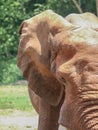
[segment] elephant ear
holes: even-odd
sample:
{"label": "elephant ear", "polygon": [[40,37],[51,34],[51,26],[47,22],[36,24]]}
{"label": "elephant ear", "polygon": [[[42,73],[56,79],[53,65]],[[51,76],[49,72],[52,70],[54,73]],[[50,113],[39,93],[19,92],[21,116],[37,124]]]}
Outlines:
{"label": "elephant ear", "polygon": [[53,40],[52,40],[55,34],[56,34],[59,32],[66,26],[66,28],[70,28],[71,24],[65,20],[65,19],[51,11],[52,10],[48,10],[36,16],[23,22],[20,28],[20,30],[19,32],[21,36],[18,51],[18,66],[22,71],[23,75],[26,79],[28,81],[28,85],[35,93],[48,102],[52,105],[57,105],[60,101],[63,93],[63,89],[61,85],[58,81],[53,75],[50,70],[51,70],[50,64],[51,54],[51,47]]}

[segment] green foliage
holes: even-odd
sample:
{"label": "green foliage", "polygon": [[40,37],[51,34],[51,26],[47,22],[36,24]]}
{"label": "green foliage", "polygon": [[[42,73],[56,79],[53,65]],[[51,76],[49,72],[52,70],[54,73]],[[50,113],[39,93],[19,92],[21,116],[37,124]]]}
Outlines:
{"label": "green foliage", "polygon": [[15,56],[17,52],[17,48],[19,40],[18,35],[19,24],[23,21],[23,19],[27,18],[26,17],[23,5],[24,3],[25,2],[20,2],[20,0],[12,1],[14,0],[1,0],[0,3],[0,25],[1,23],[0,32],[0,54],[2,58],[5,58],[11,56]]}
{"label": "green foliage", "polygon": [[24,0],[24,2],[23,2],[20,0],[12,1],[14,0],[1,0],[0,3],[0,25],[1,23],[0,32],[0,64],[0,83],[4,83],[2,84],[13,82],[19,79],[20,75],[18,68],[16,67],[16,63],[14,59],[14,57],[16,57],[19,40],[19,37],[18,32],[19,26],[24,19],[28,17],[28,15],[25,15],[24,6],[23,7],[24,3],[28,0]]}
{"label": "green foliage", "polygon": [[[17,50],[19,42],[19,35],[18,33],[19,27],[23,20],[27,19],[47,9],[51,9],[55,11],[57,13],[63,16],[65,16],[69,14],[69,13],[78,12],[78,11],[72,0],[22,0],[14,0],[16,1],[10,0],[0,0],[0,83],[7,83],[14,82],[17,80],[21,79],[21,75],[16,65],[16,62]],[[75,0],[77,1],[84,12],[86,11],[90,11],[91,12],[96,13],[95,1],[93,0],[87,1],[89,0]]]}
{"label": "green foliage", "polygon": [[90,0],[88,3],[88,0],[78,0],[80,1],[80,5],[84,13],[85,12],[91,12],[95,14],[96,14],[96,0]]}
{"label": "green foliage", "polygon": [[[48,8],[52,9],[59,14],[63,16],[65,16],[71,13],[79,13],[79,12],[72,0],[47,0],[47,2]],[[94,0],[89,0],[91,1],[85,0],[76,0],[80,6],[84,13],[85,12],[91,12],[96,14],[96,1]]]}
{"label": "green foliage", "polygon": [[4,84],[7,84],[12,82],[16,82],[17,80],[21,80],[22,78],[22,76],[19,69],[18,68],[16,64],[16,60],[18,59],[14,58],[12,59],[10,59],[6,61],[2,61],[1,64],[0,71],[1,69],[0,78],[0,82]]}
{"label": "green foliage", "polygon": [[33,15],[36,15],[42,12],[43,11],[48,9],[48,6],[46,6],[43,4],[35,4],[34,6],[36,7],[34,11]]}
{"label": "green foliage", "polygon": [[52,9],[59,14],[63,16],[65,16],[73,12],[77,12],[76,13],[78,12],[76,8],[71,0],[60,0],[62,1],[58,0],[52,0],[54,1],[50,0],[47,0],[48,6],[51,10]]}

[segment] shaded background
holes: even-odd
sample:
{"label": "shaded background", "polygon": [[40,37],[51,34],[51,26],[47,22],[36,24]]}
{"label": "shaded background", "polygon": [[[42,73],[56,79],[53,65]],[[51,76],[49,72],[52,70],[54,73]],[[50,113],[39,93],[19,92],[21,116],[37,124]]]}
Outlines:
{"label": "shaded background", "polygon": [[19,27],[22,21],[31,17],[43,11],[43,10],[50,9],[54,10],[57,13],[63,16],[65,16],[71,13],[75,13],[90,12],[97,14],[97,4],[96,4],[98,0],[22,0],[0,0],[0,84],[7,84],[14,83],[18,81],[23,79],[23,76],[22,78],[21,73],[17,67],[16,63],[17,59],[17,50],[19,42],[19,35],[18,33]]}

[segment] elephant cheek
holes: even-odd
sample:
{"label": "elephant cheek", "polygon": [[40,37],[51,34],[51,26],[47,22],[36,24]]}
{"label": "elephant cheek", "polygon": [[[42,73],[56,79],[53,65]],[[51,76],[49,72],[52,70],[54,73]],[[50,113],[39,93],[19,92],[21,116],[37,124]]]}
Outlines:
{"label": "elephant cheek", "polygon": [[65,127],[70,129],[70,123],[72,115],[71,116],[70,108],[69,108],[66,100],[64,100],[63,104],[60,111],[59,122],[59,124],[64,126]]}

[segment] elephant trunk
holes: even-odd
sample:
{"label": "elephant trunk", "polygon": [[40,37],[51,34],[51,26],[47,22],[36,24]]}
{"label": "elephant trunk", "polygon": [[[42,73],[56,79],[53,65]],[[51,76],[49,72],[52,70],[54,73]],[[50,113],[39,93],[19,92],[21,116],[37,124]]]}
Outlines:
{"label": "elephant trunk", "polygon": [[46,102],[41,99],[40,98],[40,102],[39,117],[39,121],[38,130],[54,130],[52,129],[58,130],[58,124],[56,119],[58,119],[58,113],[60,112],[56,113],[53,109],[52,107],[51,109],[52,106]]}
{"label": "elephant trunk", "polygon": [[50,105],[50,104],[42,99],[40,99],[39,115],[39,125],[38,130],[58,130],[59,125],[58,122],[59,114],[61,106],[63,101],[63,97],[62,96],[62,100],[58,106],[54,106]]}

